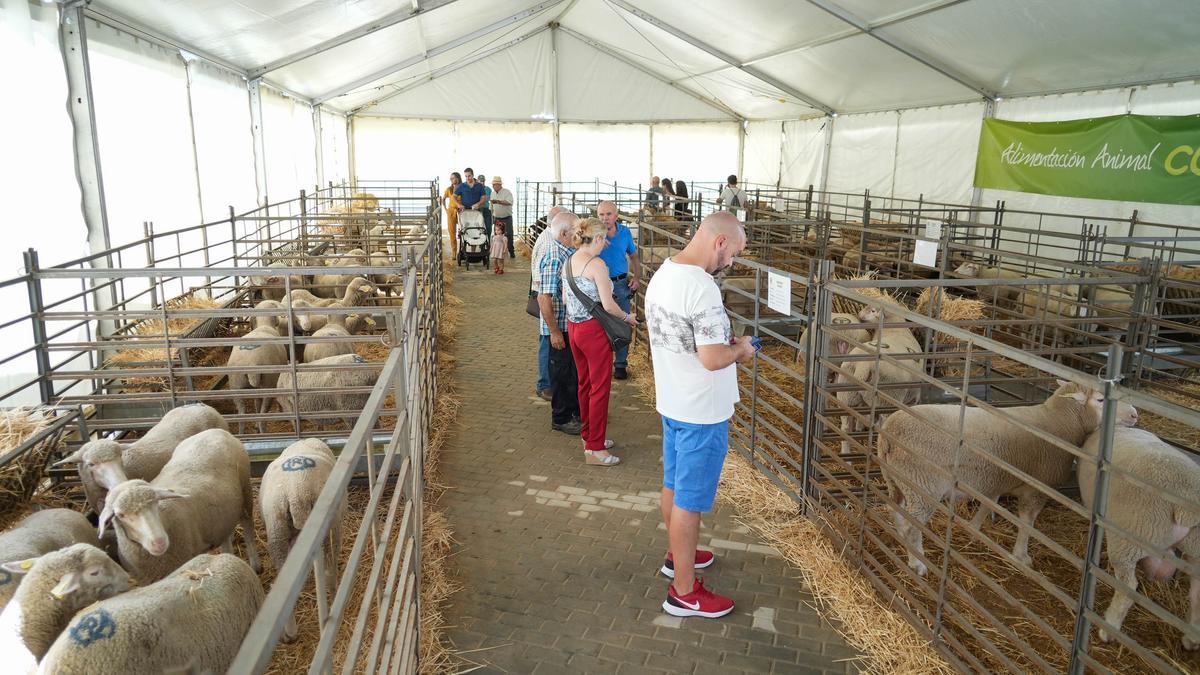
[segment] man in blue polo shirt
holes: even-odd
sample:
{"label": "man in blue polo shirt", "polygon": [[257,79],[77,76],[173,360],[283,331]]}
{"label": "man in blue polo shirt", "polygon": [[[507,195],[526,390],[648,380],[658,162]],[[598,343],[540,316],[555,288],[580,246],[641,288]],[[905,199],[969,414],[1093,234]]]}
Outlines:
{"label": "man in blue polo shirt", "polygon": [[455,189],[454,194],[460,209],[481,210],[485,205],[483,201],[485,190],[483,185],[475,180],[473,169],[469,167],[464,170],[465,182],[459,184]]}
{"label": "man in blue polo shirt", "polygon": [[[601,201],[597,207],[597,215],[606,228],[608,244],[599,256],[607,264],[613,285],[613,292],[618,305],[626,312],[630,311],[631,301],[631,292],[637,290],[640,276],[640,261],[632,234],[628,227],[617,220],[618,211],[616,205],[611,201]],[[616,350],[614,357],[614,379],[627,380],[628,345]]]}

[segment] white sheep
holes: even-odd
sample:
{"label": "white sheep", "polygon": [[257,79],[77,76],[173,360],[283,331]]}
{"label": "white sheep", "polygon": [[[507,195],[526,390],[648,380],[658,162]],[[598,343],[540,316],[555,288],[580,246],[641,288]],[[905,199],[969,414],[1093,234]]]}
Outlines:
{"label": "white sheep", "polygon": [[174,450],[184,439],[209,429],[229,430],[228,424],[219,412],[206,404],[195,403],[171,409],[140,438],[133,442],[124,444],[106,439],[93,440],[83,445],[75,452],[53,466],[77,462],[79,475],[89,504],[96,513],[103,511],[106,492],[116,485],[130,478],[152,480],[169,460]]}
{"label": "white sheep", "polygon": [[[243,336],[231,350],[226,366],[237,367],[283,366],[289,363],[288,345],[282,344],[252,344],[257,340],[281,337],[279,325],[283,317],[275,315],[260,315],[253,318],[254,329]],[[257,372],[231,372],[228,376],[228,390],[235,391],[249,389],[262,390],[273,389],[279,377],[279,373]],[[272,400],[271,396],[262,396],[257,406],[259,415],[266,413]],[[282,309],[280,302],[268,301],[259,302],[255,309]],[[245,415],[245,400],[240,397],[234,400],[240,417]],[[240,435],[245,432],[245,422],[239,418],[238,426]],[[260,419],[257,424],[260,433],[265,433],[264,422]]]}
{"label": "white sheep", "polygon": [[[348,316],[336,313],[332,313],[326,316],[326,322],[324,326],[313,332],[312,337],[329,338],[343,338],[332,342],[306,344],[304,348],[303,363],[309,363],[333,356],[355,353],[354,346],[349,340],[351,333],[347,326]],[[339,303],[335,303],[329,308],[343,308]],[[310,315],[302,318],[306,320],[311,319]],[[355,315],[355,325],[359,324]]]}
{"label": "white sheep", "polygon": [[[259,493],[260,506],[268,541],[268,549],[277,569],[282,568],[289,551],[307,520],[334,466],[334,456],[326,444],[318,439],[303,439],[288,446],[267,468],[262,478]],[[334,519],[324,550],[329,588],[335,588],[337,576],[337,557],[341,547],[341,525],[345,512],[344,499],[339,513]],[[295,640],[297,629],[293,612],[284,631],[284,640],[289,642]]]}
{"label": "white sheep", "polygon": [[[0,564],[32,558],[78,543],[85,543],[100,547],[95,529],[81,513],[65,508],[55,508],[31,513],[10,529],[0,534]],[[14,595],[21,579],[0,567],[0,608],[4,607]]]}
{"label": "white sheep", "polygon": [[[877,395],[882,385],[913,382],[913,386],[902,389],[889,389],[887,394],[905,404],[912,404],[919,401],[920,393],[919,373],[924,371],[925,359],[903,359],[896,364],[880,358],[843,363],[842,367],[851,374],[836,373],[835,380],[836,384],[856,384],[855,380],[862,382],[862,389],[849,389],[837,392],[836,396],[842,407],[841,429],[847,433],[856,433],[861,427],[860,421],[847,409],[859,406],[875,407],[888,404],[881,395]],[[921,347],[909,329],[901,327],[876,330],[873,340],[850,349],[847,356],[869,356],[877,354],[896,356],[921,353]],[[857,316],[868,329],[882,318],[882,323],[900,323],[902,318],[886,313],[879,307],[865,307]],[[841,452],[845,455],[851,451],[850,440],[842,439]],[[869,426],[876,425],[873,418]]]}
{"label": "white sheep", "polygon": [[249,280],[251,285],[257,288],[264,300],[280,301],[286,296],[285,278],[290,289],[300,289],[304,287],[304,277],[279,271],[288,269],[288,264],[279,260],[266,266],[273,271],[269,274],[264,276],[251,276]]}
{"label": "white sheep", "polygon": [[[398,296],[401,290],[400,286],[403,282],[403,276],[397,272],[381,273],[372,274],[370,280],[379,288],[384,289],[386,295],[390,296],[394,290]],[[372,253],[370,256],[370,266],[375,267],[394,267],[400,269],[387,253]]]}
{"label": "white sheep", "polygon": [[[1028,549],[1029,531],[1048,498],[1037,488],[993,462],[998,459],[1050,487],[1065,485],[1071,477],[1074,455],[1014,424],[985,410],[953,404],[926,404],[895,412],[882,423],[878,437],[878,457],[892,499],[919,523],[928,523],[938,503],[949,496],[960,497],[954,490],[955,478],[949,471],[957,465],[957,481],[996,502],[1002,495],[1016,495],[1020,522],[1012,554],[1018,561],[1031,565]],[[1006,408],[1004,412],[1011,418],[1079,447],[1100,422],[1103,405],[1103,393],[1060,380],[1058,389],[1040,404]],[[894,518],[898,532],[909,546],[909,566],[922,576],[927,568],[916,556],[924,553],[921,530],[896,511]],[[1136,411],[1129,405],[1118,406],[1118,423],[1130,426],[1136,422]],[[971,523],[978,528],[990,510],[982,504]],[[962,429],[961,449],[958,433]]]}
{"label": "white sheep", "polygon": [[184,668],[199,672],[223,673],[228,670],[264,600],[265,594],[257,575],[243,560],[228,554],[202,554],[191,559],[168,576],[154,583],[102,601],[80,611],[51,647],[42,663],[42,671],[52,673],[157,673]]}
{"label": "white sheep", "polygon": [[[830,323],[826,330],[831,338],[830,342],[835,354],[844,355],[857,346],[853,342],[864,343],[870,339],[870,331],[862,327],[858,316],[845,313],[832,313]],[[799,346],[797,351],[796,363],[802,362],[806,353],[811,323],[805,326],[798,339]]]}
{"label": "white sheep", "polygon": [[[337,411],[356,414],[364,408],[370,392],[354,393],[343,393],[316,391],[323,388],[369,387],[374,385],[378,377],[378,370],[356,368],[351,370],[324,371],[311,369],[297,371],[296,386],[299,393],[294,397],[291,391],[293,387],[292,374],[287,372],[282,374],[277,384],[277,399],[282,410],[288,412],[298,411],[304,413]],[[364,358],[356,354],[345,354],[317,360],[308,365],[315,368],[368,363]],[[344,416],[347,426],[353,428],[353,418]],[[317,420],[318,425],[325,426],[329,420]]]}
{"label": "white sheep", "polygon": [[78,543],[37,556],[3,564],[6,573],[22,576],[23,580],[16,594],[0,616],[0,651],[6,658],[3,670],[7,672],[31,672],[78,610],[95,602],[127,591],[133,584],[129,574],[99,548],[87,543]]}
{"label": "white sheep", "polygon": [[[978,262],[969,261],[962,264],[953,271],[957,275],[965,278],[978,279],[1009,279],[1016,280],[1028,278],[1026,276],[1005,268],[988,266]],[[976,288],[977,294],[980,298],[990,298],[994,297],[997,303],[1011,301],[1021,294],[1022,290],[1021,286],[996,285],[998,286],[981,286]]]}
{"label": "white sheep", "polygon": [[161,579],[189,558],[219,545],[229,552],[236,525],[242,524],[247,557],[257,571],[260,565],[254,542],[253,509],[249,458],[240,440],[223,430],[208,430],[184,440],[154,481],[130,480],[113,487],[100,521],[100,534],[111,519],[117,535],[119,556],[123,565],[142,583]]}
{"label": "white sheep", "polygon": [[[318,307],[327,307],[337,303],[345,307],[362,306],[377,293],[377,289],[375,285],[363,277],[355,277],[346,284],[342,297],[338,299],[324,298],[318,297],[306,290],[294,291],[290,299],[290,304],[293,308]],[[326,321],[326,315],[312,314],[308,315],[307,322],[302,324],[303,317],[298,314],[293,318],[296,328],[303,331],[316,330],[324,326]],[[289,301],[284,301],[284,307],[289,306]]]}
{"label": "white sheep", "polygon": [[[1200,493],[1200,463],[1145,429],[1117,428],[1114,433],[1111,462],[1118,471],[1111,471],[1106,514],[1109,521],[1119,529],[1107,529],[1104,541],[1113,576],[1134,590],[1138,588],[1136,568],[1140,561],[1149,581],[1167,580],[1174,575],[1175,569],[1169,558],[1160,558],[1155,550],[1177,550],[1193,563],[1200,563],[1200,506],[1196,501]],[[1089,508],[1093,506],[1096,472],[1095,462],[1081,459],[1077,471],[1082,503]],[[1133,601],[1132,595],[1114,589],[1114,597],[1104,615],[1104,621],[1119,630]],[[1193,628],[1200,629],[1200,575],[1190,575],[1189,622]],[[1099,456],[1100,432],[1094,432],[1084,444],[1083,450],[1094,458]],[[1185,635],[1182,639],[1184,650],[1200,649],[1200,642]],[[1164,493],[1189,501],[1185,506],[1163,498]],[[1151,486],[1147,489],[1122,476],[1133,476]],[[1098,634],[1106,643],[1111,637],[1103,627]],[[1121,535],[1122,529],[1134,538]]]}

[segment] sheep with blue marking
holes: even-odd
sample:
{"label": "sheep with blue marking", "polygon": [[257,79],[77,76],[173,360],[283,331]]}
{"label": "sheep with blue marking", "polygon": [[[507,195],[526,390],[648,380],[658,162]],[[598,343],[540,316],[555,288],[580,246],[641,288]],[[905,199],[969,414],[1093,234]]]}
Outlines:
{"label": "sheep with blue marking", "polygon": [[[70,509],[56,508],[31,513],[14,526],[0,535],[0,564],[29,559],[78,543],[85,543],[100,547],[94,528],[82,514]],[[4,608],[14,595],[22,577],[0,566],[0,609]]]}
{"label": "sheep with blue marking", "polygon": [[230,554],[201,554],[189,560],[159,581],[93,604],[78,612],[50,648],[41,664],[41,671],[49,673],[158,673],[186,668],[217,673],[227,672],[266,596],[259,579],[247,563]]}
{"label": "sheep with blue marking", "polygon": [[[277,569],[282,567],[292,546],[305,524],[333,469],[335,461],[333,454],[327,445],[319,439],[303,439],[288,446],[267,468],[262,478],[259,493],[260,506],[268,542],[268,550]],[[335,516],[328,538],[323,547],[326,560],[327,582],[330,588],[335,588],[337,575],[337,554],[341,547],[341,524],[345,514],[345,501],[343,499],[339,513]],[[297,632],[294,613],[285,628],[283,639],[289,642],[295,639]]]}
{"label": "sheep with blue marking", "polygon": [[[348,393],[344,392],[322,391],[335,388],[370,387],[375,384],[379,373],[377,368],[363,368],[359,367],[343,370],[319,370],[323,368],[367,364],[366,360],[358,354],[345,354],[321,359],[305,365],[296,374],[295,381],[289,372],[282,373],[276,385],[277,399],[283,412],[294,412],[307,413],[336,411],[357,413],[363,409],[369,396],[369,391]],[[349,429],[353,427],[353,418],[343,417]],[[326,425],[329,420],[316,420],[318,425]],[[291,393],[295,382],[296,394]]]}

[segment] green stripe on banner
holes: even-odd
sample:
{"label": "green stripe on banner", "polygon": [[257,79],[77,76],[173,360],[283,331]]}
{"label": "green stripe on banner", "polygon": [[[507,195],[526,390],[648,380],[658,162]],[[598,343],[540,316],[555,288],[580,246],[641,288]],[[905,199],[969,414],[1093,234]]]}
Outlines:
{"label": "green stripe on banner", "polygon": [[1119,115],[1110,117],[1054,122],[1018,122],[995,119],[985,119],[981,132],[974,182],[974,186],[1052,195],[1138,202],[1200,205],[1200,115],[1182,116]]}

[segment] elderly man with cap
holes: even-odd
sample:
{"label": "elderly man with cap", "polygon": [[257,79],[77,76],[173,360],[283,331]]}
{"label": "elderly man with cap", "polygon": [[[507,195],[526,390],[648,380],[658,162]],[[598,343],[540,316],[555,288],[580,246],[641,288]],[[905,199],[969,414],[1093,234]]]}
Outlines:
{"label": "elderly man with cap", "polygon": [[504,187],[500,176],[493,176],[492,181],[492,188],[493,192],[491,200],[494,223],[503,224],[508,242],[508,251],[511,258],[515,258],[513,221],[512,212],[514,200],[512,192]]}
{"label": "elderly man with cap", "polygon": [[[629,228],[618,220],[618,211],[614,202],[605,200],[597,204],[597,216],[606,229],[608,243],[599,256],[607,266],[612,283],[614,297],[623,311],[629,313],[631,306],[631,293],[637,290],[640,277],[640,263],[635,242]],[[623,380],[628,379],[628,346],[624,346],[614,352],[614,379]]]}

